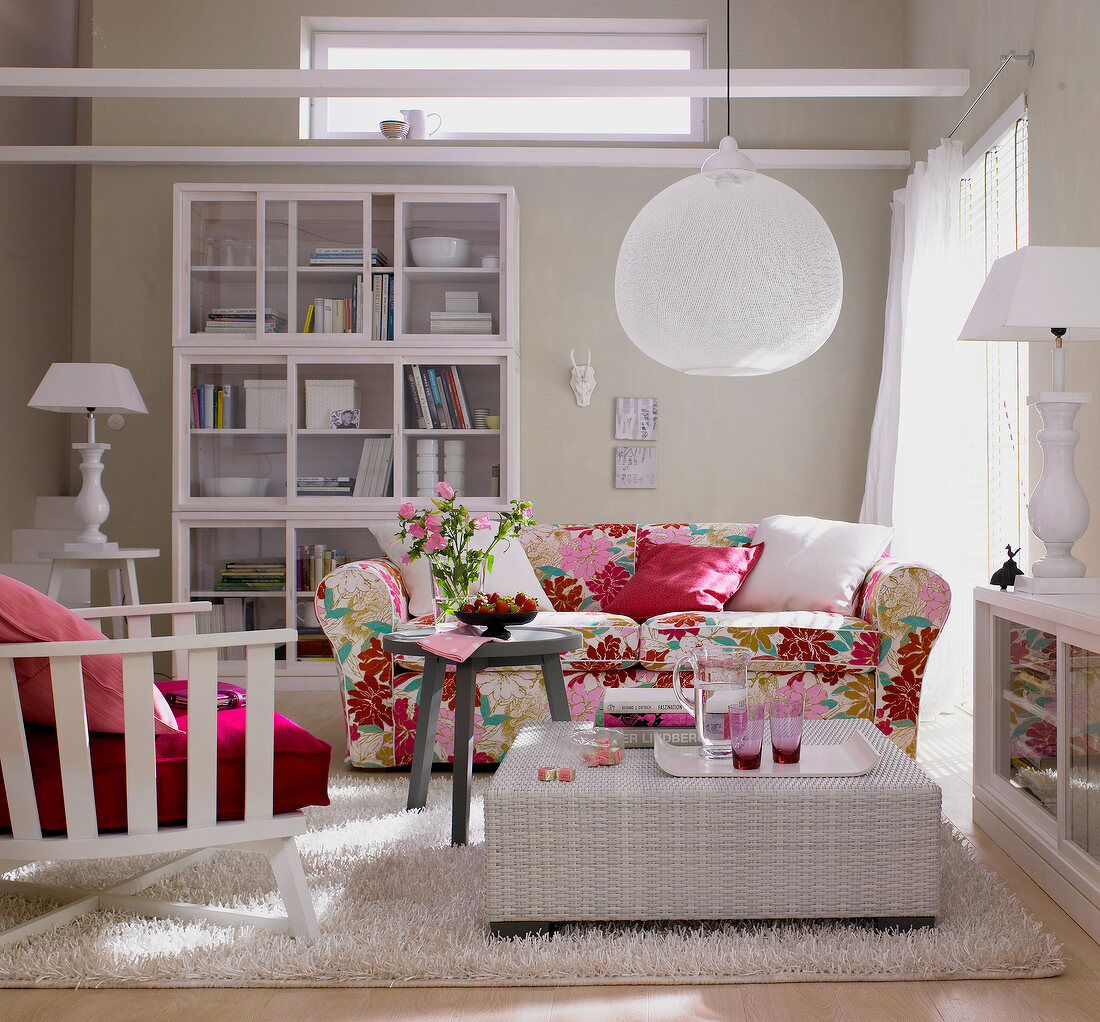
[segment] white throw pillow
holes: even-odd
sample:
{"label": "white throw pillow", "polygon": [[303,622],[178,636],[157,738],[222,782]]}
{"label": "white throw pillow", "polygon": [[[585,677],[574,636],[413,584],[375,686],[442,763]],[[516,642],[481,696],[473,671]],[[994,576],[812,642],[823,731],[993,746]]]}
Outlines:
{"label": "white throw pillow", "polygon": [[[521,591],[536,599],[539,610],[552,611],[553,607],[541,586],[522,544],[514,538],[497,545],[493,552],[494,565],[486,580],[486,591],[512,596]],[[409,594],[409,613],[414,618],[433,613],[432,584],[428,558],[420,557],[406,565],[400,559],[412,544],[411,540],[403,542],[398,538],[396,525],[388,523],[369,527],[385,553],[399,568],[405,588]],[[481,531],[474,535],[474,544],[482,549],[491,541],[491,532]]]}
{"label": "white throw pillow", "polygon": [[753,543],[764,543],[764,550],[751,573],[726,605],[729,611],[818,611],[852,616],[854,595],[870,569],[883,553],[893,534],[892,527],[823,520],[810,517],[777,515],[765,519],[759,524]]}

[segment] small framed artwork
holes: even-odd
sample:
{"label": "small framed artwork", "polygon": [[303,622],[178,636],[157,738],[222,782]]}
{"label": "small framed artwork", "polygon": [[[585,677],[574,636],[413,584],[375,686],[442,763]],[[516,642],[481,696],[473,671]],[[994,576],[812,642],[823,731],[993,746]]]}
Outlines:
{"label": "small framed artwork", "polygon": [[615,448],[615,488],[656,488],[657,468],[657,447],[626,446],[620,446]]}
{"label": "small framed artwork", "polygon": [[330,411],[330,429],[358,429],[360,421],[360,409],[334,409]]}
{"label": "small framed artwork", "polygon": [[655,440],[657,433],[657,398],[616,398],[615,419],[615,438],[630,440]]}

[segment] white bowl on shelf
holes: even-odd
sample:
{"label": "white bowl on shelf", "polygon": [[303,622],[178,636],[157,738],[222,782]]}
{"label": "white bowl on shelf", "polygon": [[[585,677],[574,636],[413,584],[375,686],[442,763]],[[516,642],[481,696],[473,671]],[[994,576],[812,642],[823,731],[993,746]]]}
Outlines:
{"label": "white bowl on shelf", "polygon": [[418,267],[464,267],[469,265],[471,245],[469,241],[453,237],[423,237],[411,239],[409,244],[413,262]]}
{"label": "white bowl on shelf", "polygon": [[257,497],[266,495],[268,479],[256,477],[247,477],[227,476],[225,477],[213,477],[201,480],[201,492],[204,497],[236,498]]}

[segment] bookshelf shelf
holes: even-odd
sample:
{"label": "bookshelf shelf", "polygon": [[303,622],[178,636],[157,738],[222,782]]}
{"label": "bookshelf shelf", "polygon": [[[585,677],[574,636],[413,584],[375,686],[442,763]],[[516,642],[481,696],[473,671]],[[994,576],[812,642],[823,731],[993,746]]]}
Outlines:
{"label": "bookshelf shelf", "polygon": [[[423,503],[439,478],[456,477],[463,502],[478,514],[499,509],[519,493],[519,401],[517,211],[513,190],[506,187],[237,184],[177,185],[173,258],[173,593],[175,600],[209,599],[225,628],[299,627],[304,640],[288,645],[276,668],[280,686],[312,688],[331,684],[332,659],[320,657],[311,605],[314,584],[336,562],[382,555],[368,526],[392,521],[404,501]],[[472,421],[475,408],[501,417],[501,429],[420,428],[426,409],[409,388],[409,373],[431,370],[440,388],[433,409],[437,421]],[[470,266],[451,268],[410,266],[409,240],[427,236],[463,237],[471,243]],[[320,428],[315,414],[307,418],[307,395],[328,391],[316,382],[330,384],[341,405],[360,408],[360,428]],[[453,292],[464,293],[460,311],[469,312],[469,293],[478,293],[476,312],[491,315],[494,334],[430,333],[455,305]],[[350,302],[355,332],[302,331],[308,309],[319,301]],[[376,249],[391,266],[309,264],[314,252],[369,252]],[[218,589],[219,580],[252,570],[280,584],[278,589]],[[392,299],[392,338],[376,339],[381,318],[374,315],[374,287]],[[248,325],[233,332],[205,331],[206,323],[239,318]],[[196,428],[196,394],[203,394],[203,421],[227,422],[226,428]],[[231,676],[244,665],[230,659],[219,666]],[[479,266],[486,255],[499,256],[500,269]]]}

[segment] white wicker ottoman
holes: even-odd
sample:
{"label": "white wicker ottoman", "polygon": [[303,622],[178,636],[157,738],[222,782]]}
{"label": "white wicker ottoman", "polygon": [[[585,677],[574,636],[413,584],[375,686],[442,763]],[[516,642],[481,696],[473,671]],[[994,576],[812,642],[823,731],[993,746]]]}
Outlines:
{"label": "white wicker ottoman", "polygon": [[487,912],[492,933],[505,936],[552,928],[552,924],[572,921],[803,918],[868,918],[880,927],[934,925],[940,902],[940,788],[869,722],[860,720],[807,721],[805,741],[818,744],[844,741],[857,727],[883,758],[867,776],[837,778],[681,778],[665,775],[656,765],[651,749],[627,750],[620,766],[578,769],[574,782],[539,782],[537,767],[569,764],[568,739],[578,726],[568,723],[528,724],[520,732],[485,793]]}

